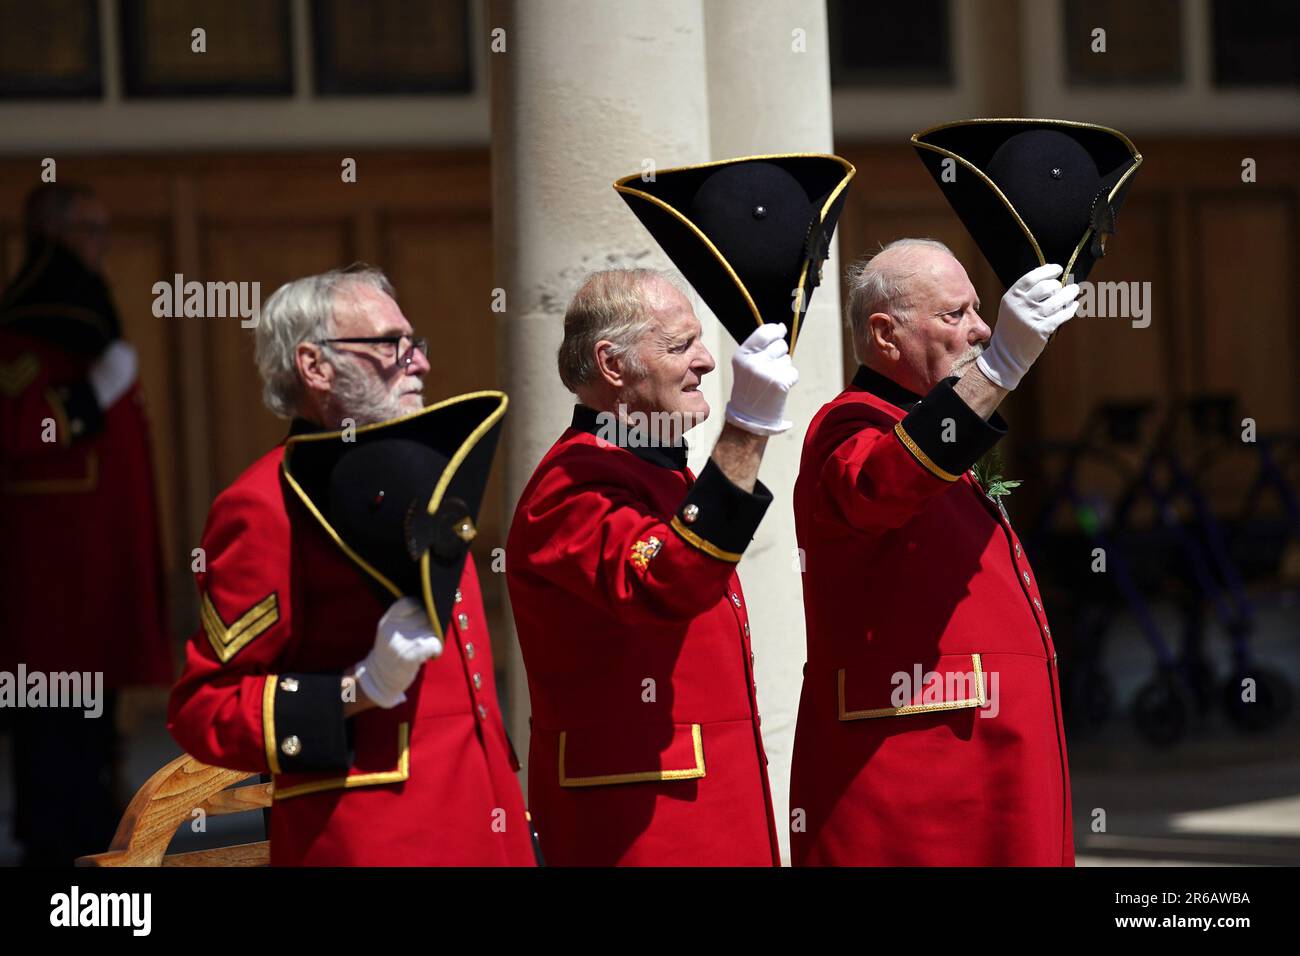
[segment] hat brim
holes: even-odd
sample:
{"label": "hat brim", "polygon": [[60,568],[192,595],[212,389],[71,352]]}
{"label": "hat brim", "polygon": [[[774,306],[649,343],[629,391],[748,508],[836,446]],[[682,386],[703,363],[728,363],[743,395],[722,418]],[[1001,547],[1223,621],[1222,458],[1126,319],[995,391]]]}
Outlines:
{"label": "hat brim", "polygon": [[[428,444],[448,460],[426,505],[426,513],[433,516],[445,500],[452,496],[466,503],[471,529],[477,522],[509,398],[501,391],[486,390],[455,396],[393,420],[356,427],[352,442],[342,441],[343,430],[295,435],[286,440],[281,470],[286,483],[324,531],[346,555],[370,579],[396,599],[405,595],[402,589],[354,549],[324,515],[333,466],[348,450],[369,441],[402,437]],[[437,636],[443,640],[454,608],[454,598],[468,554],[467,548],[455,561],[434,560],[426,549],[419,562],[420,597]]]}
{"label": "hat brim", "polygon": [[[1048,263],[1042,246],[1014,205],[983,169],[998,144],[1017,133],[1053,127],[1078,138],[1100,159],[1101,184],[1112,207],[1118,207],[1126,195],[1133,174],[1142,163],[1142,157],[1131,140],[1120,131],[1100,125],[1066,120],[1019,118],[968,119],[942,124],[914,134],[910,142],[1002,283],[1007,289],[1028,270]],[[1094,231],[1089,227],[1062,263],[1065,275],[1073,275],[1078,282],[1087,275],[1096,260],[1090,250]],[[945,188],[943,161],[950,158],[988,187],[984,190],[955,191]],[[1020,254],[995,261],[986,249],[1020,249]],[[998,137],[989,137],[990,127],[997,127]]]}
{"label": "hat brim", "polygon": [[787,153],[748,156],[655,171],[655,180],[647,182],[639,172],[621,178],[612,185],[676,266],[737,342],[743,342],[756,328],[768,322],[786,322],[789,348],[793,353],[811,295],[809,263],[805,262],[789,295],[780,302],[758,302],[737,271],[709,237],[685,212],[700,183],[716,168],[755,160],[781,166],[805,184],[810,196],[820,201],[818,224],[832,233],[843,207],[845,191],[856,170],[847,160],[832,154],[808,153]]}

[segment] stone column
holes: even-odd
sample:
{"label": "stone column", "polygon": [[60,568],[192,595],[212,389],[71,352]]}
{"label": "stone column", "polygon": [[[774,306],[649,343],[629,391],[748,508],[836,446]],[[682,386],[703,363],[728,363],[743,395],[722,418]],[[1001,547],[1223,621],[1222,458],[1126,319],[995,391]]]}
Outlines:
{"label": "stone column", "polygon": [[[491,0],[488,11],[489,41],[506,49],[491,53],[493,223],[496,282],[507,298],[499,335],[503,387],[511,399],[498,465],[505,468],[507,528],[519,495],[538,462],[570,421],[573,398],[560,383],[555,363],[565,307],[586,273],[603,268],[633,266],[668,268],[670,263],[612,187],[614,179],[652,165],[660,169],[708,160],[708,116],[702,0],[657,0],[652,4],[598,0]],[[522,760],[527,760],[529,696],[510,617],[505,663],[509,699],[508,726]],[[705,394],[718,415],[689,436],[694,449],[692,465],[702,465],[717,433],[722,404],[717,374],[705,378]],[[707,342],[716,355],[717,323],[702,314]]]}
{"label": "stone column", "polygon": [[[786,413],[796,428],[769,441],[759,476],[776,497],[738,570],[750,605],[759,704],[783,859],[788,860],[790,759],[806,647],[800,569],[791,505],[805,428],[817,410],[843,388],[838,252],[834,246],[819,288],[814,293],[794,358],[801,380],[792,393]],[[747,0],[743,3],[715,2],[705,3],[706,55],[709,87],[711,150],[714,158],[785,152],[833,152],[825,4],[806,0]],[[730,342],[719,362],[729,378]]]}

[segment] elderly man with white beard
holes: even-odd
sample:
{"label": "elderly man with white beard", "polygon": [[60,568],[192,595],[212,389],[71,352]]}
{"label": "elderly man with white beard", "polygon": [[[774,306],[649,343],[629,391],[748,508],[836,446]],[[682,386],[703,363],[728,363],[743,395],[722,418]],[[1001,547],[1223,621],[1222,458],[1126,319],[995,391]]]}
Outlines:
{"label": "elderly man with white beard", "polygon": [[[259,459],[215,500],[202,538],[206,567],[197,572],[201,626],[187,646],[186,669],[171,695],[168,729],[187,752],[209,764],[272,775],[274,784],[269,841],[272,865],[533,865],[536,861],[513,753],[498,710],[485,614],[472,558],[445,583],[445,604],[457,612],[436,629],[424,602],[373,585],[378,561],[366,562],[348,543],[347,526],[334,518],[336,504],[350,489],[335,467],[312,487],[327,487],[326,503],[304,491],[309,475],[294,472],[289,459],[308,442],[341,456],[399,428],[406,437],[383,446],[426,451],[417,439],[470,417],[464,399],[505,408],[500,393],[477,393],[424,408],[421,382],[430,369],[425,340],[415,335],[382,271],[357,266],[294,280],[268,299],[257,327],[257,360],[269,409],[292,422],[289,439]],[[399,486],[424,469],[393,466],[356,510],[370,526],[381,527],[386,496],[412,522]]]}
{"label": "elderly man with white beard", "polygon": [[1054,648],[1036,580],[1005,510],[976,479],[971,467],[1007,433],[996,408],[1029,370],[1050,337],[1077,310],[1078,285],[1062,288],[1060,265],[1042,265],[1020,278],[1003,297],[993,331],[979,318],[979,299],[963,267],[943,244],[910,238],[892,243],[849,274],[849,312],[859,369],[848,388],[819,411],[808,429],[794,499],[797,535],[807,561],[803,578],[807,633],[807,660],[793,755],[791,804],[802,823],[791,835],[795,865],[1073,865],[1069,778]]}

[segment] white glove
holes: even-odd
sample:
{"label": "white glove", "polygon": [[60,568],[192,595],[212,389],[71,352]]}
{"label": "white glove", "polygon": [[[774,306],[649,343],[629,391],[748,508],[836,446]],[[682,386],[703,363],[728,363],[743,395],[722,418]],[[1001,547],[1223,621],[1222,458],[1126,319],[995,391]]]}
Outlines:
{"label": "white glove", "polygon": [[730,400],[726,406],[725,419],[735,426],[751,433],[770,436],[789,430],[793,423],[783,418],[788,392],[798,380],[798,373],[793,364],[784,337],[787,327],[783,324],[765,324],[758,327],[737,349],[732,358],[733,382]]}
{"label": "white glove", "polygon": [[1002,298],[997,323],[987,347],[976,361],[980,369],[996,385],[1010,390],[1017,387],[1023,376],[1040,355],[1049,337],[1078,310],[1079,284],[1063,288],[1058,278],[1064,270],[1060,265],[1048,264],[1034,269],[1019,279]]}
{"label": "white glove", "polygon": [[374,647],[355,669],[356,678],[363,692],[380,707],[387,709],[406,701],[405,691],[415,679],[422,663],[441,654],[444,645],[433,633],[432,626],[421,602],[408,595],[393,603],[378,622]]}
{"label": "white glove", "polygon": [[126,392],[137,377],[138,363],[136,350],[125,341],[118,339],[107,346],[103,352],[90,367],[88,374],[89,383],[101,409],[107,410]]}

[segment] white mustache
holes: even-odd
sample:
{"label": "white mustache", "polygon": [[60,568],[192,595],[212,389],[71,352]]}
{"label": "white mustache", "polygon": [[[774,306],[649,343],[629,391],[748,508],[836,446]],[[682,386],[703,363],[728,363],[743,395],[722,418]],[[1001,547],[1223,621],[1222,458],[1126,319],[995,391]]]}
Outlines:
{"label": "white mustache", "polygon": [[985,346],[981,343],[977,343],[969,348],[964,352],[954,361],[951,374],[956,374],[973,362],[984,352]]}

